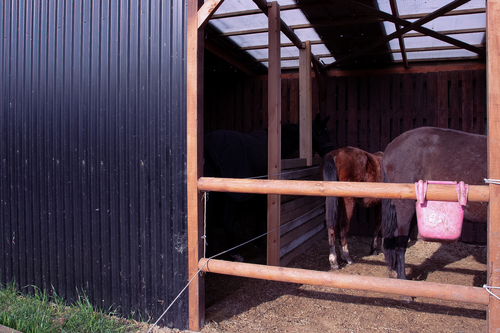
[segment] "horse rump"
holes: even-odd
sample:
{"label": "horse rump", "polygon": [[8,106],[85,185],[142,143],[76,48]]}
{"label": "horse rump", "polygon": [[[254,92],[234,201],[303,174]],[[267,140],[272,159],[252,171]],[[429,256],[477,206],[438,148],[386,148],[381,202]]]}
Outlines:
{"label": "horse rump", "polygon": [[[449,181],[463,181],[467,184],[474,185],[484,184],[483,178],[487,176],[487,150],[487,139],[485,135],[472,134],[455,130],[432,127],[420,127],[401,134],[388,145],[383,155],[382,164],[385,183],[414,183],[420,180]],[[398,279],[406,279],[405,268],[405,254],[410,234],[415,224],[415,200],[391,199],[384,199],[382,207],[383,215],[383,248],[387,264],[389,268],[396,271]],[[473,202],[469,202],[464,210],[464,219],[473,222],[486,222],[486,204]]]}
{"label": "horse rump", "polygon": [[[375,233],[371,248],[370,254],[378,254],[379,249],[378,242],[378,237],[381,226],[381,199],[344,197],[345,198],[330,197],[326,197],[326,222],[328,230],[328,236],[330,251],[329,259],[332,269],[335,270],[339,268],[335,248],[335,234],[338,228],[340,235],[340,247],[341,257],[350,265],[354,263],[349,254],[347,236],[354,211],[356,205],[361,206],[366,208],[373,207],[375,214]],[[355,147],[347,146],[330,152],[324,157],[322,165],[322,172],[323,180],[328,181],[339,181],[343,182],[347,181],[360,182],[382,182],[381,169],[381,158],[383,154],[380,152],[372,154]]]}

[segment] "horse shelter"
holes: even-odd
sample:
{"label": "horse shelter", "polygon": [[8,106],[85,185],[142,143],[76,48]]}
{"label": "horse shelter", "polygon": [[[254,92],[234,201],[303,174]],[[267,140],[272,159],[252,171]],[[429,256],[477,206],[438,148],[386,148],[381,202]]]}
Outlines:
{"label": "horse shelter", "polygon": [[[51,290],[72,303],[84,292],[95,307],[116,309],[120,315],[151,319],[171,328],[202,330],[205,317],[205,283],[202,271],[281,281],[351,288],[484,304],[488,306],[488,330],[500,329],[500,301],[482,288],[359,276],[285,268],[287,263],[324,235],[324,195],[416,199],[414,184],[325,183],[319,180],[319,160],[312,150],[312,124],[316,114],[326,120],[334,149],[349,145],[372,152],[381,151],[400,133],[419,126],[438,126],[488,135],[488,179],[500,179],[500,117],[497,108],[500,103],[499,60],[500,0],[435,0],[430,7],[414,8],[405,0],[278,0],[186,0],[116,1],[112,0],[8,1],[0,6],[0,284],[14,282],[27,294],[38,288]],[[267,194],[267,266],[204,258],[204,193],[209,191]],[[221,129],[243,132],[266,129],[268,133],[268,179],[232,179],[203,177],[203,134]],[[488,242],[488,286],[500,286],[497,257],[500,252],[500,190],[493,184],[471,186],[468,201],[488,202],[488,225],[464,224],[463,242]],[[296,158],[281,160],[280,124],[297,123],[300,127],[300,147]],[[370,211],[358,210],[350,232],[362,234],[373,218]],[[456,194],[436,184],[426,194],[430,200],[456,200]],[[287,230],[275,230],[287,221]],[[188,293],[180,293],[190,280]],[[465,28],[464,22],[480,22]]]}
{"label": "horse shelter", "polygon": [[[272,176],[280,173],[279,123],[296,120],[306,124],[312,113],[332,117],[329,126],[335,148],[350,145],[372,152],[380,151],[399,134],[416,127],[435,126],[488,135],[488,179],[495,179],[499,171],[494,157],[499,153],[496,103],[498,84],[496,78],[497,30],[495,20],[498,10],[496,2],[445,1],[430,8],[420,9],[405,7],[405,1],[359,1],[269,2],[254,0],[251,6],[242,1],[192,1],[188,5],[188,223],[190,276],[194,282],[190,286],[190,329],[200,330],[204,321],[204,280],[196,274],[201,271],[280,281],[358,289],[410,296],[418,296],[488,305],[487,325],[491,332],[498,328],[498,300],[484,288],[443,285],[414,281],[348,276],[339,273],[306,271],[281,267],[279,232],[268,233],[267,266],[227,262],[203,258],[203,193],[209,191],[268,194],[268,231],[280,226],[280,195],[341,196],[416,199],[414,184],[357,183],[329,183],[318,181],[279,180]],[[269,129],[268,180],[203,178],[201,152],[203,131],[218,126],[247,131],[257,124]],[[496,286],[499,278],[494,271],[499,243],[495,217],[499,210],[496,185],[470,186],[469,201],[488,202],[488,218],[487,229],[477,225],[464,225],[463,241],[488,243],[488,286]],[[456,200],[456,194],[437,184],[428,195],[429,200]],[[411,43],[412,38],[425,37],[442,41],[443,45]],[[484,17],[483,27],[467,27],[466,21],[481,22],[479,18],[465,18],[469,15]],[[310,144],[303,144],[298,155],[306,159],[311,152]],[[301,11],[307,22],[293,20],[293,11]],[[474,41],[459,34],[482,33],[482,37]],[[311,136],[306,125],[301,129],[301,142]],[[314,29],[319,36],[309,42],[307,28]],[[436,19],[444,19],[444,23],[426,24]],[[232,75],[222,69],[228,63],[229,72],[244,74]],[[453,25],[449,20],[462,23]]]}

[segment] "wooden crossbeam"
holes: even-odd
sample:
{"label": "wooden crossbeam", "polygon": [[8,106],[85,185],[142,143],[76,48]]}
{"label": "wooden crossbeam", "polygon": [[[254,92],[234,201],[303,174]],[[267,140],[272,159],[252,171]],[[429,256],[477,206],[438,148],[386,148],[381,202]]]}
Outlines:
{"label": "wooden crossbeam", "polygon": [[210,18],[214,15],[215,11],[220,7],[224,0],[207,0],[198,11],[198,29],[202,29],[208,22]]}

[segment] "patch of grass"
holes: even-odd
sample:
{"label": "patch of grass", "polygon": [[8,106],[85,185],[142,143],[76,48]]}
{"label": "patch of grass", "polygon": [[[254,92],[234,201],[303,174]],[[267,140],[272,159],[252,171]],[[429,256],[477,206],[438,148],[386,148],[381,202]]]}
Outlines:
{"label": "patch of grass", "polygon": [[94,308],[86,296],[78,296],[78,301],[67,307],[62,299],[54,293],[50,295],[45,291],[35,288],[32,295],[25,296],[19,291],[14,282],[5,286],[0,285],[0,324],[22,332],[29,333],[74,332],[74,333],[85,332],[115,332],[119,333],[136,332],[138,326],[127,320],[116,317],[114,311],[105,311]]}

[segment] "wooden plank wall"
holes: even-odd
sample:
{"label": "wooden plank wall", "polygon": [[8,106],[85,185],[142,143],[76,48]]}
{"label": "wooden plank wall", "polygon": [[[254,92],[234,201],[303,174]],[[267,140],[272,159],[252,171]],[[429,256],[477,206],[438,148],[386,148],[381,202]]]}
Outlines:
{"label": "wooden plank wall", "polygon": [[[301,196],[281,195],[281,221],[280,238],[281,242],[280,255],[280,265],[285,266],[295,257],[299,255],[309,248],[313,243],[326,236],[325,227],[325,200],[323,197]],[[281,179],[286,180],[302,180],[306,181],[319,180],[319,168],[320,158],[313,159],[313,166],[307,166],[306,159],[288,159],[282,161],[282,168],[283,174]]]}
{"label": "wooden plank wall", "polygon": [[486,79],[484,70],[459,71],[382,75],[366,76],[328,77],[328,94],[326,100],[326,113],[335,118],[328,123],[336,149],[348,145],[357,147],[370,152],[383,151],[389,142],[405,131],[422,126],[433,126],[455,129],[473,133],[486,134]]}
{"label": "wooden plank wall", "polygon": [[[486,83],[485,70],[475,70],[383,75],[339,77],[328,77],[328,94],[326,100],[326,114],[331,115],[329,127],[335,147],[354,146],[373,153],[384,150],[389,142],[402,133],[411,129],[423,126],[432,126],[455,129],[473,133],[486,134]],[[372,209],[357,208],[350,229],[351,234],[371,235],[374,231]],[[480,243],[486,243],[486,225],[465,223],[462,241]]]}
{"label": "wooden plank wall", "polygon": [[[486,134],[486,73],[484,67],[478,69],[439,71],[399,74],[380,74],[340,76],[328,76],[325,96],[320,97],[317,81],[313,79],[313,114],[319,113],[324,117],[330,115],[329,129],[332,134],[332,141],[336,149],[348,145],[357,147],[370,152],[383,151],[389,142],[403,132],[413,128],[424,126],[434,126],[455,129],[473,133]],[[230,129],[245,132],[267,127],[267,77],[263,76],[251,78],[245,77],[212,76],[206,80],[205,107],[205,131],[220,129]],[[297,123],[299,102],[298,75],[288,74],[282,76],[282,123]],[[373,215],[369,209],[358,208],[351,223],[350,234],[371,235],[373,231]],[[475,225],[464,223],[463,241],[481,243],[486,243],[486,232],[485,225]]]}

